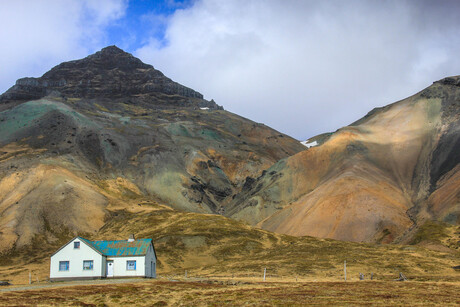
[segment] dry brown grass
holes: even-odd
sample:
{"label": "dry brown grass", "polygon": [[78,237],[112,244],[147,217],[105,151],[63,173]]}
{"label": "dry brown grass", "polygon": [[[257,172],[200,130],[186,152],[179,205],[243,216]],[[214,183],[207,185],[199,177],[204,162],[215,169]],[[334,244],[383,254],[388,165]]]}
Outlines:
{"label": "dry brown grass", "polygon": [[[374,272],[374,278],[379,281],[390,281],[398,277],[399,272],[403,272],[411,281],[452,282],[460,282],[460,272],[452,267],[460,265],[459,250],[449,249],[436,251],[418,246],[365,244],[307,237],[295,237],[273,233],[252,227],[222,216],[180,212],[152,203],[138,201],[135,207],[139,212],[117,211],[97,234],[88,234],[88,239],[126,239],[132,232],[139,238],[153,238],[158,258],[158,274],[163,277],[170,276],[176,280],[183,276],[186,269],[189,277],[237,279],[251,281],[260,281],[264,267],[271,281],[320,281],[343,281],[343,262],[347,261],[348,281],[357,281],[360,272],[367,276]],[[49,256],[73,235],[68,233],[62,235],[62,239],[54,244],[43,244],[45,238],[35,240],[37,244],[28,247],[0,257],[0,280],[9,280],[16,285],[28,283],[29,270],[32,272],[32,281],[49,279]]]}
{"label": "dry brown grass", "polygon": [[460,283],[391,282],[325,282],[285,283],[276,282],[242,283],[210,281],[189,282],[153,281],[148,280],[144,282],[116,284],[76,286],[7,292],[0,292],[0,305],[11,306],[51,305],[70,306],[117,306],[129,304],[139,306],[211,306],[234,305],[265,306],[280,305],[284,306],[317,305],[425,305],[445,305],[458,306],[460,302]]}

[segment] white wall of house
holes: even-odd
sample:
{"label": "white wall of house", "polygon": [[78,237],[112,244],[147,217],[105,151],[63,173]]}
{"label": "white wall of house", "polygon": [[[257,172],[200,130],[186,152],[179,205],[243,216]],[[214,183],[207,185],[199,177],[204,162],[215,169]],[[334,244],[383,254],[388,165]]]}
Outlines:
{"label": "white wall of house", "polygon": [[[104,258],[106,258],[86,244],[83,240],[76,238],[65,246],[51,257],[50,268],[50,279],[71,278],[98,278],[105,276],[105,263]],[[83,260],[93,260],[93,270],[83,270]],[[60,261],[69,261],[69,266],[68,270],[60,270]],[[74,248],[74,242],[80,242],[80,247],[77,249]]]}
{"label": "white wall of house", "polygon": [[[106,260],[113,261],[113,267],[114,265],[113,274],[113,278],[120,277],[156,277],[156,259],[154,251],[152,245],[150,245],[146,255],[144,256],[134,256],[112,257],[108,257],[104,260],[106,268]],[[136,261],[136,270],[129,270],[127,262],[129,261]]]}
{"label": "white wall of house", "polygon": [[[125,257],[107,257],[107,260],[113,260],[113,264],[114,268],[113,271],[113,277],[145,277],[145,256],[127,256]],[[136,270],[127,270],[127,261],[136,261]]]}

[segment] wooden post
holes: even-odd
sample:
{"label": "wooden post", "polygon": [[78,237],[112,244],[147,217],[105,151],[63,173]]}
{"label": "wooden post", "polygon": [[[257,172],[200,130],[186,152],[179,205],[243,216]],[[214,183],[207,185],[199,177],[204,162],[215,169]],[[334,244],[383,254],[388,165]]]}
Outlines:
{"label": "wooden post", "polygon": [[408,280],[402,272],[400,272],[399,275],[399,279],[396,280],[398,281],[407,281]]}
{"label": "wooden post", "polygon": [[185,270],[185,278],[187,278],[187,270]]}
{"label": "wooden post", "polygon": [[29,271],[29,284],[31,284],[31,271]]}
{"label": "wooden post", "polygon": [[265,283],[266,277],[266,268],[264,268],[264,275],[263,280]]}
{"label": "wooden post", "polygon": [[344,262],[344,279],[346,282],[347,278],[346,263],[346,259]]}

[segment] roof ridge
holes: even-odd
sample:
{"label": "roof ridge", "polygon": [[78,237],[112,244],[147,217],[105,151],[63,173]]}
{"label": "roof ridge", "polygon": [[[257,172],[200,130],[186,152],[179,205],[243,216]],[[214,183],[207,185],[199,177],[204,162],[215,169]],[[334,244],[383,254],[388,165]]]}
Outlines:
{"label": "roof ridge", "polygon": [[[126,241],[130,242],[129,241],[128,239],[120,240],[99,240],[91,241],[87,239],[84,239],[89,241],[92,242],[113,242],[122,241]],[[140,239],[134,239],[134,241],[149,240],[153,240],[150,238],[144,238]]]}

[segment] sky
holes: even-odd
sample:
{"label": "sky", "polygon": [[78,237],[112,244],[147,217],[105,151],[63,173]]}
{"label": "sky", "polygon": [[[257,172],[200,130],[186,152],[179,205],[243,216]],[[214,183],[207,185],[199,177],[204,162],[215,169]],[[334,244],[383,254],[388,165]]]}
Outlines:
{"label": "sky", "polygon": [[227,110],[268,126],[301,140],[326,132],[334,131],[357,120],[375,107],[383,106],[414,94],[440,78],[460,74],[460,1],[399,0],[395,1],[285,0],[182,0],[97,0],[17,0],[0,1],[0,92],[4,92],[20,77],[38,77],[61,62],[82,58],[109,45],[116,45],[163,72],[166,76],[203,94],[206,100],[213,99]]}

